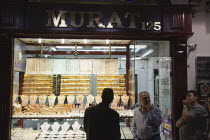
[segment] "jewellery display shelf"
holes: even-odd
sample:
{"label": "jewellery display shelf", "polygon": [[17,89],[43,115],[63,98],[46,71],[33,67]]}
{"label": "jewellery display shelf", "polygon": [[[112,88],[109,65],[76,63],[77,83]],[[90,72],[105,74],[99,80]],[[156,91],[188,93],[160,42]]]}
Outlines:
{"label": "jewellery display shelf", "polygon": [[23,90],[21,94],[26,95],[42,94],[43,95],[53,95],[51,94],[58,95],[86,95],[90,94],[90,75],[56,75],[36,74],[25,74],[24,77],[22,90]]}
{"label": "jewellery display shelf", "polygon": [[89,75],[61,75],[60,78],[60,95],[87,95],[91,94],[90,89],[91,89],[90,84],[91,84],[90,79],[91,76]]}
{"label": "jewellery display shelf", "polygon": [[20,94],[27,95],[31,95],[35,94],[38,95],[36,94],[43,95],[52,95],[53,93],[53,75],[39,74],[26,74],[25,73],[23,82],[22,93]]}
{"label": "jewellery display shelf", "polygon": [[125,77],[125,75],[96,75],[97,77],[97,94],[101,94],[103,89],[107,87],[108,88],[112,88],[116,96],[117,95],[125,95],[126,93]]}
{"label": "jewellery display shelf", "polygon": [[[58,103],[57,104],[53,106],[39,105],[34,105],[36,106],[29,105],[21,107],[21,105],[20,104],[16,105],[14,104],[13,116],[12,117],[16,119],[49,119],[56,118],[60,119],[69,118],[80,118],[84,117],[84,113],[86,108],[90,105],[89,103],[83,104],[85,103],[77,104],[64,104],[62,105]],[[125,109],[125,107],[121,105],[122,106],[113,106],[112,104],[111,108],[112,108],[118,112],[122,118],[132,118],[133,116],[133,111],[130,109]],[[92,105],[94,105],[93,103]]]}
{"label": "jewellery display shelf", "polygon": [[[35,118],[31,119],[29,118],[21,119],[22,123],[21,127],[20,124],[18,126],[18,122],[21,120],[13,117],[12,124],[11,140],[14,140],[20,138],[24,139],[25,138],[29,138],[26,140],[62,140],[86,140],[86,133],[84,132],[83,121],[83,117],[67,117],[63,118]],[[121,117],[120,119],[120,123],[121,139],[132,140],[133,138],[132,129],[131,127],[127,125],[127,120],[131,117]]]}
{"label": "jewellery display shelf", "polygon": [[53,95],[53,94],[57,96],[62,95],[66,96],[69,95],[86,95],[101,94],[103,89],[107,87],[112,88],[114,91],[115,95],[126,95],[125,75],[95,75],[96,79],[91,79],[91,75],[57,75],[37,74],[25,74],[24,77],[23,82],[22,87],[19,87],[23,90],[22,91],[19,95]]}

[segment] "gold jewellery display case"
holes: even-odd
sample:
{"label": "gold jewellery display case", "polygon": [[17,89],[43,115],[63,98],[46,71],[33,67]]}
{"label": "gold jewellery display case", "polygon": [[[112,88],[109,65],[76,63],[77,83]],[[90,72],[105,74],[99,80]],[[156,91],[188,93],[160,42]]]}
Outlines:
{"label": "gold jewellery display case", "polygon": [[23,75],[23,83],[19,85],[22,85],[19,95],[13,96],[13,114],[11,138],[13,140],[21,140],[25,139],[30,140],[86,140],[86,135],[83,126],[83,120],[85,109],[91,105],[97,104],[102,101],[101,97],[101,93],[103,88],[110,87],[114,90],[115,95],[111,108],[115,109],[120,115],[121,137],[123,139],[133,139],[131,128],[128,122],[129,118],[133,118],[133,112],[128,106],[129,98],[126,94],[125,75],[66,75],[28,74]]}

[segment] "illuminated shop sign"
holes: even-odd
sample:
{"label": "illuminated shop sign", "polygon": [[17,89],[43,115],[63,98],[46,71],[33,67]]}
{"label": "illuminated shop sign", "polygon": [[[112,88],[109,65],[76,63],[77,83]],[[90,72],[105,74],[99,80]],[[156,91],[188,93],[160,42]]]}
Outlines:
{"label": "illuminated shop sign", "polygon": [[136,12],[132,12],[126,11],[118,13],[117,11],[112,11],[108,13],[110,14],[104,14],[104,12],[92,11],[71,11],[63,10],[59,11],[51,10],[46,10],[47,16],[48,14],[48,19],[46,25],[47,28],[75,28],[100,29],[137,29],[143,31],[160,31],[161,29],[161,24],[160,19],[152,18],[149,17],[145,18],[142,17],[143,14],[137,11]]}

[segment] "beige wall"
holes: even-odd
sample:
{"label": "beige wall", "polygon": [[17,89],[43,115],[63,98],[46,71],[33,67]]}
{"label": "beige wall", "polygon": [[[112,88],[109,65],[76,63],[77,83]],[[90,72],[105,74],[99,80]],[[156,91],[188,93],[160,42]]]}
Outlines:
{"label": "beige wall", "polygon": [[188,44],[193,43],[197,44],[197,49],[189,54],[188,61],[188,89],[196,89],[195,69],[195,61],[197,56],[209,56],[210,58],[210,12],[207,12],[205,8],[205,6],[206,0],[202,0],[201,4],[200,6],[195,9],[197,9],[195,15],[195,16],[192,20],[192,29],[194,33],[193,37],[192,37],[188,40]]}

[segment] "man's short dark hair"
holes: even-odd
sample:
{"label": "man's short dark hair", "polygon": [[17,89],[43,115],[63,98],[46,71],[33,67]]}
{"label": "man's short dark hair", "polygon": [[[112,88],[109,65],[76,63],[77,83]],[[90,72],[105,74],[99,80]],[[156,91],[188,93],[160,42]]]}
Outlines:
{"label": "man's short dark hair", "polygon": [[139,93],[139,97],[144,93],[146,93],[150,95],[147,91],[143,91]]}
{"label": "man's short dark hair", "polygon": [[102,99],[102,102],[112,102],[114,97],[114,94],[113,89],[109,88],[104,88],[102,92],[102,97],[101,95]]}
{"label": "man's short dark hair", "polygon": [[188,90],[185,96],[187,96],[187,94],[192,93],[195,97],[199,97],[199,94],[194,90]]}

